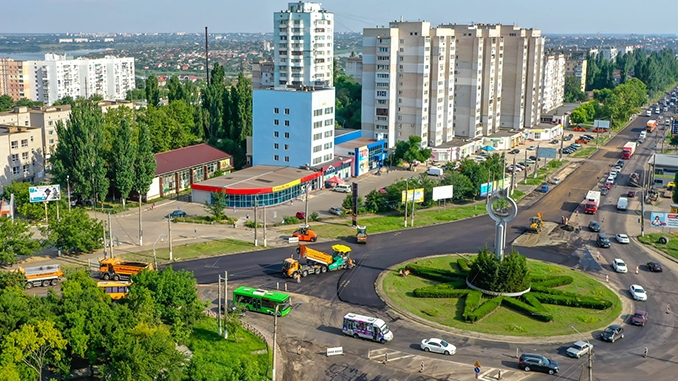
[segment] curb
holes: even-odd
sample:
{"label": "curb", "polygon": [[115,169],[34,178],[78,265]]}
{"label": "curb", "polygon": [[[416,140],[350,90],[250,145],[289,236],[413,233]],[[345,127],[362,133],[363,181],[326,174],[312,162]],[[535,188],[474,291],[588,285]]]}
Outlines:
{"label": "curb", "polygon": [[[495,342],[518,344],[561,344],[570,343],[581,339],[581,335],[577,334],[545,337],[540,340],[532,336],[527,337],[494,335],[463,330],[456,328],[447,326],[424,319],[412,313],[401,308],[392,301],[385,293],[383,287],[383,278],[390,272],[408,263],[424,259],[434,258],[453,255],[463,256],[476,255],[468,253],[455,253],[413,258],[392,266],[381,272],[377,278],[374,285],[378,296],[387,306],[391,310],[412,322],[428,327],[447,332],[458,336]],[[623,299],[619,297],[622,304],[622,313],[615,319],[620,319],[625,312],[626,307]],[[582,332],[583,335],[590,335],[595,338],[592,331]],[[604,282],[598,282],[605,285],[617,295],[619,294]],[[548,264],[563,267],[561,265],[550,263]]]}

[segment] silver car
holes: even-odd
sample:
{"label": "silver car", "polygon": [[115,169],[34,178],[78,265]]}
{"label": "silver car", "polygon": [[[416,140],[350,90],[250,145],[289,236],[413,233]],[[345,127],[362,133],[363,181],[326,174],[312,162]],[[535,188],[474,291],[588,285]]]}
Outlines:
{"label": "silver car", "polygon": [[447,355],[454,355],[456,352],[456,347],[453,345],[444,341],[444,340],[436,338],[432,338],[430,339],[426,339],[422,340],[421,345],[420,344],[421,349],[427,352],[432,352],[439,353]]}

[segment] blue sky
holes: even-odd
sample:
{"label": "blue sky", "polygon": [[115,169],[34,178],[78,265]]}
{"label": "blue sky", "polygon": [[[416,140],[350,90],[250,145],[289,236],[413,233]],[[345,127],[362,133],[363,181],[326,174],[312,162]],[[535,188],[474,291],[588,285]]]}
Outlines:
{"label": "blue sky", "polygon": [[[426,20],[435,25],[442,23],[494,23],[515,24],[523,27],[540,29],[545,33],[588,33],[660,34],[678,33],[678,29],[670,16],[678,13],[678,3],[674,0],[656,0],[650,3],[626,0],[573,0],[567,1],[535,0],[327,0],[321,2],[325,9],[334,13],[338,31],[360,32],[364,28],[384,25],[401,17],[407,21]],[[207,25],[212,32],[272,32],[272,13],[287,8],[287,1],[273,0],[80,0],[0,0],[1,17],[0,33],[97,32],[202,32]]]}

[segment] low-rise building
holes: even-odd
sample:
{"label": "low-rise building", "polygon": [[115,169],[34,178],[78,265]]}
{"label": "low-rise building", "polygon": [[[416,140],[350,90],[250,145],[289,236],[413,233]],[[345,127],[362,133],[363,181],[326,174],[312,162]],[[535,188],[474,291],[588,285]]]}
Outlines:
{"label": "low-rise building", "polygon": [[672,154],[655,154],[649,157],[648,164],[654,169],[651,171],[652,177],[648,182],[656,187],[665,187],[669,183],[674,181],[676,173],[678,170],[678,155]]}
{"label": "low-rise building", "polygon": [[380,140],[364,138],[351,139],[351,134],[345,134],[335,138],[335,156],[344,157],[354,157],[354,167],[353,172],[354,176],[360,176],[366,174],[371,170],[378,169],[382,167],[387,156],[387,144],[386,140]]}
{"label": "low-rise building", "polygon": [[0,162],[4,169],[0,176],[0,194],[5,187],[14,181],[35,183],[43,180],[45,175],[45,157],[43,153],[42,138],[42,132],[41,128],[23,126],[5,125],[0,125]]}

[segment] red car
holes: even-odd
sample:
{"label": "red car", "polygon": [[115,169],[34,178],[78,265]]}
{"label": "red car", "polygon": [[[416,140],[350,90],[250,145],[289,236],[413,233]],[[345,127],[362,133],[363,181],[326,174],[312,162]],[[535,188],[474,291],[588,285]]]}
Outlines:
{"label": "red car", "polygon": [[296,216],[297,219],[304,220],[306,216],[305,212],[301,211],[300,211],[298,212],[297,212],[295,216]]}
{"label": "red car", "polygon": [[627,197],[631,198],[634,197],[635,197],[636,192],[634,191],[629,191],[627,195]]}

